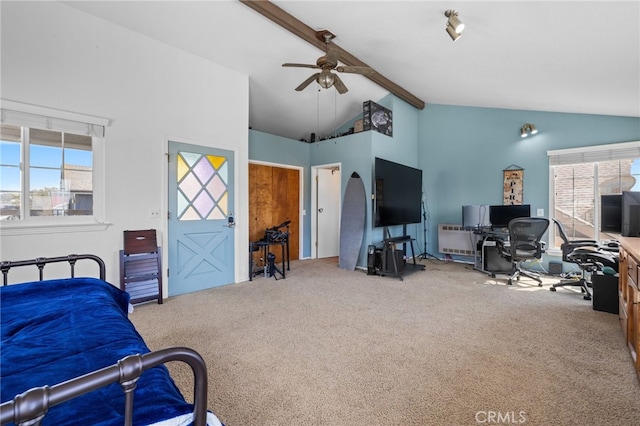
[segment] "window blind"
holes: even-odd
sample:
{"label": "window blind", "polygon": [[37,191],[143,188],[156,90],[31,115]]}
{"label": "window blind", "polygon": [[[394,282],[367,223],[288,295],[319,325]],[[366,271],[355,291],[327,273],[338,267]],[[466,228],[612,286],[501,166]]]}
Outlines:
{"label": "window blind", "polygon": [[102,138],[105,134],[105,127],[109,125],[108,119],[66,111],[56,110],[48,108],[6,100],[1,100],[0,118],[1,124],[6,124],[48,130],[57,131]]}
{"label": "window blind", "polygon": [[598,162],[603,161],[640,158],[640,141],[617,143],[611,144],[567,149],[547,151],[550,166]]}

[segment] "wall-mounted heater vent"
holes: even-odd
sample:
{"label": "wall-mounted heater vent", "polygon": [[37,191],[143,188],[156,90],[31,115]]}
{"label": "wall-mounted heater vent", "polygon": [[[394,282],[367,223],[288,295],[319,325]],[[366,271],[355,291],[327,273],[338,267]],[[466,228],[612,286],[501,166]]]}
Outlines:
{"label": "wall-mounted heater vent", "polygon": [[461,225],[451,224],[438,224],[438,238],[439,252],[446,254],[453,254],[465,256],[474,256],[473,244],[475,240],[474,236],[471,230],[464,229]]}

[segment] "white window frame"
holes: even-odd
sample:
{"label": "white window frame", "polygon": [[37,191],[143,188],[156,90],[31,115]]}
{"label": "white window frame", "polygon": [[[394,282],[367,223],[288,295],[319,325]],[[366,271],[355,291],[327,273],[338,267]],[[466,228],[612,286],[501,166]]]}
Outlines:
{"label": "white window frame", "polygon": [[[83,216],[32,217],[24,214],[22,219],[13,221],[0,221],[0,236],[74,232],[104,230],[109,224],[105,219],[106,180],[105,173],[105,129],[110,123],[110,119],[72,112],[53,109],[9,100],[0,99],[0,120],[3,124],[88,135],[92,137],[93,177],[93,215]],[[28,165],[22,164],[23,173]]]}
{"label": "white window frame", "polygon": [[[606,161],[627,159],[640,157],[640,141],[631,141],[633,142],[614,143],[610,144],[546,151],[549,158],[549,217],[552,218],[555,211],[554,182],[554,166],[561,165],[592,163]],[[556,238],[556,228],[553,222],[549,229],[549,242],[555,242]],[[551,254],[560,253],[560,248],[552,247],[546,250]],[[597,185],[594,185],[594,199],[597,199]],[[600,219],[596,216],[596,221]]]}

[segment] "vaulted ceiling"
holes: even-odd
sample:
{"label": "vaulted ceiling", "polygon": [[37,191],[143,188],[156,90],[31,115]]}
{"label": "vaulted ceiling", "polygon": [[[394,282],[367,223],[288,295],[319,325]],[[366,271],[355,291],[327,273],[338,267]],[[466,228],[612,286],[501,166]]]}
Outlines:
{"label": "vaulted ceiling", "polygon": [[[640,117],[640,1],[319,1],[315,0],[277,1],[273,4],[315,30],[329,30],[336,35],[335,43],[426,104],[438,104]],[[361,112],[363,101],[380,99],[390,92],[363,76],[343,73],[339,75],[350,91],[341,95],[333,88],[323,89],[314,82],[301,92],[293,90],[316,70],[305,68],[282,68],[284,62],[313,64],[324,52],[237,0],[211,0],[203,1],[68,1],[70,6],[247,75],[250,83],[250,126],[254,129],[294,139],[308,138],[312,131],[323,137]],[[447,19],[443,13],[454,8],[466,26],[461,37],[454,43],[445,30]]]}

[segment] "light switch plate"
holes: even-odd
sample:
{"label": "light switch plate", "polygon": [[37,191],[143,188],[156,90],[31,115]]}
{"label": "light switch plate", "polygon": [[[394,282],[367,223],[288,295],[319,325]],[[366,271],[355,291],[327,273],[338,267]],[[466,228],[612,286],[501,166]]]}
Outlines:
{"label": "light switch plate", "polygon": [[537,216],[540,217],[544,217],[544,209],[537,209]]}

